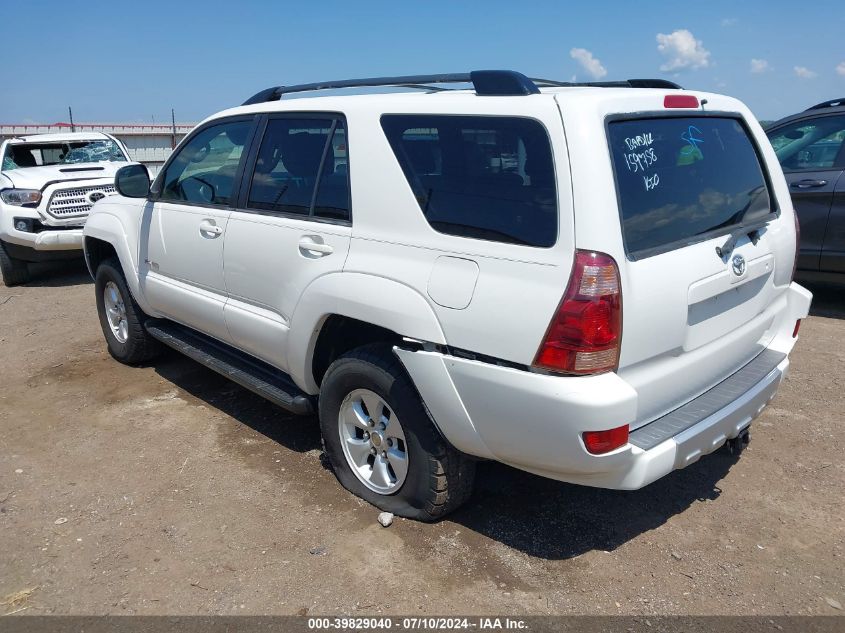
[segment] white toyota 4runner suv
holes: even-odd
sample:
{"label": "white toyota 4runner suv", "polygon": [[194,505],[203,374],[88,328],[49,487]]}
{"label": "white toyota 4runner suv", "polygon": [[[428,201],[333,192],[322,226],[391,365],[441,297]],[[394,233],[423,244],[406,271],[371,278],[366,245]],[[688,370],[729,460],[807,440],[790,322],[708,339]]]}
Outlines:
{"label": "white toyota 4runner suv", "polygon": [[[296,414],[318,414],[326,453],[342,486],[384,510],[432,521],[461,504],[471,493],[475,459],[495,460],[560,481],[617,489],[637,489],[727,444],[737,452],[747,442],[749,425],[777,392],[812,295],[792,281],[796,249],[796,219],[781,169],[760,125],[742,103],[729,97],[681,90],[669,82],[650,79],[582,86],[534,79],[509,71],[478,71],[471,74],[382,78],[273,88],[204,121],[182,142],[151,186],[144,166],[126,166],[116,174],[117,196],[97,202],[84,229],[87,264],[96,281],[96,302],[110,353],[125,364],[148,361],[165,343]],[[292,92],[377,85],[408,86],[404,93],[288,98]]]}
{"label": "white toyota 4runner suv", "polygon": [[26,283],[30,277],[27,263],[78,257],[82,254],[82,227],[94,202],[115,192],[114,181],[116,170],[129,160],[126,149],[120,141],[106,133],[77,133],[29,135],[5,140],[0,147],[0,270],[6,286]]}

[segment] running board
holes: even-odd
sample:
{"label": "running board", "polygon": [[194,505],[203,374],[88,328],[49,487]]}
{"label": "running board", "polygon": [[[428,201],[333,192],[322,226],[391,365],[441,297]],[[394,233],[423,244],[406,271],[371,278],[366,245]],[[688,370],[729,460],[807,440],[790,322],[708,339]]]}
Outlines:
{"label": "running board", "polygon": [[294,384],[289,376],[265,363],[227,345],[184,326],[162,319],[148,320],[144,327],[152,337],[275,404],[295,414],[302,415],[313,414],[315,409],[312,397],[305,393]]}

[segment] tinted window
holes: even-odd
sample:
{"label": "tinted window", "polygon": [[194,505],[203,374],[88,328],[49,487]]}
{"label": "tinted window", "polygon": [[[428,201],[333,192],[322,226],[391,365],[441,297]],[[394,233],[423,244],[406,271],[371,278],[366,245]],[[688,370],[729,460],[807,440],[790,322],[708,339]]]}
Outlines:
{"label": "tinted window", "polygon": [[343,122],[339,120],[325,161],[315,202],[314,216],[344,220],[350,220],[349,179],[346,133]]}
{"label": "tinted window", "polygon": [[162,180],[161,200],[166,200],[218,205],[232,205],[232,194],[235,176],[243,153],[243,149],[252,123],[251,121],[235,121],[209,127],[199,132],[182,147],[167,168]]}
{"label": "tinted window", "polygon": [[833,168],[845,142],[845,116],[827,116],[796,122],[767,133],[784,170],[789,171],[809,171]]}
{"label": "tinted window", "polygon": [[618,190],[624,240],[629,254],[646,256],[651,249],[665,250],[668,244],[689,242],[706,233],[736,224],[742,219],[748,221],[763,218],[772,211],[770,195],[757,154],[742,124],[737,119],[710,117],[682,117],[617,121],[609,124],[609,138]]}
{"label": "tinted window", "polygon": [[553,246],[557,237],[557,211],[554,169],[548,134],[539,122],[525,118],[429,115],[384,115],[382,119],[382,127],[424,215],[434,230],[452,235],[541,247]]}
{"label": "tinted window", "polygon": [[313,213],[317,216],[338,219],[349,219],[349,196],[345,130],[342,121],[335,122],[331,119],[312,119],[275,118],[269,121],[259,149],[248,198],[249,208],[306,215]]}

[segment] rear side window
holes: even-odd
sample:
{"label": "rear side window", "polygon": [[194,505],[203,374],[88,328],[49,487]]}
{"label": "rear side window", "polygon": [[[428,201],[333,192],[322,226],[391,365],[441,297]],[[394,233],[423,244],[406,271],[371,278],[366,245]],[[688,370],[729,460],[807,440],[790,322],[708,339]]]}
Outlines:
{"label": "rear side window", "polygon": [[609,139],[618,192],[623,234],[627,252],[632,258],[642,258],[702,239],[708,234],[740,223],[763,219],[773,211],[772,200],[759,158],[745,128],[739,120],[726,117],[677,117],[617,121],[609,123]]}
{"label": "rear side window", "polygon": [[341,220],[350,220],[348,173],[345,126],[342,120],[286,117],[270,119],[260,146],[249,190],[248,207],[268,211]]}
{"label": "rear side window", "polygon": [[426,219],[435,230],[450,235],[539,247],[551,247],[557,239],[557,205],[554,169],[548,133],[539,122],[528,118],[430,115],[384,115],[381,120],[384,132]]}

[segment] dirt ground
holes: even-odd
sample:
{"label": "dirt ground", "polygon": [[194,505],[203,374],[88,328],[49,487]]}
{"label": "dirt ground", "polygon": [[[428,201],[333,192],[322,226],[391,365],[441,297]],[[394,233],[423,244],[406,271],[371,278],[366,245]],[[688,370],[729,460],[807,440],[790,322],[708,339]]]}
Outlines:
{"label": "dirt ground", "polygon": [[845,463],[845,291],[817,286],[813,316],[804,322],[789,378],[773,403],[754,424],[750,449],[737,460],[721,451],[636,493],[604,491],[557,483],[494,464],[480,465],[476,493],[466,508],[433,526],[398,519],[386,530],[376,522],[377,510],[345,492],[321,462],[316,421],[291,418],[256,396],[174,353],[145,368],[124,367],[108,357],[97,320],[92,287],[82,264],[41,269],[30,285],[0,291],[0,613],[63,614],[573,614],[840,614],[845,600]]}

